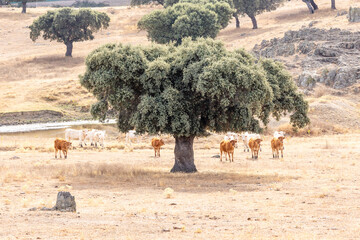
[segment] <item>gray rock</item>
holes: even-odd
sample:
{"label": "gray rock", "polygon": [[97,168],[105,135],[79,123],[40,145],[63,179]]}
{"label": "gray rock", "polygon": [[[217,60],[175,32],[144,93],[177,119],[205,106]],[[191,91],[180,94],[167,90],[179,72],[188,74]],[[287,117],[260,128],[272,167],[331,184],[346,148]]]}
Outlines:
{"label": "gray rock", "polygon": [[218,153],[217,155],[214,155],[210,158],[220,158],[220,155]]}
{"label": "gray rock", "polygon": [[336,17],[341,16],[348,14],[349,13],[345,10],[341,10],[343,11],[338,11]]}
{"label": "gray rock", "polygon": [[76,206],[75,197],[73,196],[68,192],[58,192],[56,204],[54,207],[50,208],[48,208],[44,207],[39,210],[43,211],[52,211],[71,212],[76,212]]}
{"label": "gray rock", "polygon": [[324,57],[334,57],[338,56],[337,50],[336,52],[334,49],[323,47],[318,47],[320,48],[316,48],[314,54],[317,55]]}
{"label": "gray rock", "polygon": [[297,48],[297,51],[303,54],[307,54],[309,53],[316,48],[316,44],[312,42],[310,42],[306,40],[300,42]]}
{"label": "gray rock", "polygon": [[320,21],[311,21],[308,26],[311,27],[313,27],[315,24],[319,22]]}
{"label": "gray rock", "polygon": [[345,88],[354,84],[355,82],[356,84],[358,79],[359,81],[360,76],[360,66],[358,69],[349,67],[343,67],[338,69],[334,82],[333,88],[338,89],[340,89]]}
{"label": "gray rock", "polygon": [[305,71],[299,76],[298,81],[298,85],[301,87],[312,90],[315,87],[316,83],[320,77],[316,73],[308,72],[310,71]]}
{"label": "gray rock", "polygon": [[350,7],[349,11],[348,20],[351,22],[360,22],[360,7]]}
{"label": "gray rock", "polygon": [[295,54],[295,45],[293,43],[289,43],[287,44],[282,44],[281,47],[280,45],[276,51],[276,55],[279,56],[286,56],[284,57],[290,56]]}
{"label": "gray rock", "polygon": [[54,210],[66,212],[76,212],[76,206],[75,197],[73,196],[68,192],[59,192],[57,196],[57,199],[56,204],[53,208]]}

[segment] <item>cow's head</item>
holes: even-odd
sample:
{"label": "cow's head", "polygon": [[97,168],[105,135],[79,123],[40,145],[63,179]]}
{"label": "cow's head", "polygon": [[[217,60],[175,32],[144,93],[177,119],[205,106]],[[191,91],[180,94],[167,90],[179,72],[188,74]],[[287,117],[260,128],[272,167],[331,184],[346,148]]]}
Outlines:
{"label": "cow's head", "polygon": [[68,148],[72,146],[72,143],[67,141],[66,140],[65,145],[67,148]]}
{"label": "cow's head", "polygon": [[158,145],[162,146],[165,145],[164,141],[162,140],[164,139],[160,139],[159,142],[160,144]]}
{"label": "cow's head", "polygon": [[236,146],[237,140],[231,140],[230,143],[234,148]]}

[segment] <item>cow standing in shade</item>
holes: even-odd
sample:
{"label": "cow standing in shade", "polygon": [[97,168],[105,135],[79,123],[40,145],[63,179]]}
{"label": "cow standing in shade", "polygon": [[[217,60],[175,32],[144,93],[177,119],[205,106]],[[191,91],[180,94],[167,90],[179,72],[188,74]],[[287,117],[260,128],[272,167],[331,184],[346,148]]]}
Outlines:
{"label": "cow standing in shade", "polygon": [[158,154],[158,157],[160,157],[160,150],[161,146],[165,145],[163,140],[159,138],[155,137],[151,140],[151,145],[153,146],[155,154],[155,158]]}
{"label": "cow standing in shade", "polygon": [[237,141],[235,140],[222,140],[220,144],[220,161],[222,161],[222,156],[224,151],[226,159],[227,162],[227,155],[229,156],[229,160],[230,162],[234,162],[233,157],[234,153],[234,149],[236,145]]}

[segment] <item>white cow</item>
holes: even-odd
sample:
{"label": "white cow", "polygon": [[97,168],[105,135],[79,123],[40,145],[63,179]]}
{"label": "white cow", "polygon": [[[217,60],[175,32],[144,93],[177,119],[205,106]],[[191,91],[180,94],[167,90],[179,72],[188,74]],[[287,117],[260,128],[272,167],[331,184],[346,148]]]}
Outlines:
{"label": "white cow", "polygon": [[85,146],[87,144],[83,141],[85,141],[86,135],[88,131],[87,129],[80,130],[70,129],[66,129],[65,132],[65,139],[68,141],[75,140],[79,140],[80,144],[79,144],[82,148],[84,142]]}
{"label": "white cow", "polygon": [[224,140],[231,141],[231,140],[235,140],[237,141],[235,145],[236,149],[238,147],[239,135],[237,133],[231,132],[227,132],[225,136],[224,135]]}
{"label": "white cow", "polygon": [[138,138],[139,136],[137,135],[135,130],[129,130],[126,134],[125,138],[126,140],[126,144],[127,144],[131,145],[132,143],[132,139],[137,139],[138,143],[139,142],[139,138]]}
{"label": "white cow", "polygon": [[281,131],[275,131],[274,134],[274,138],[283,137],[285,137],[285,132]]}
{"label": "white cow", "polygon": [[95,132],[94,137],[95,145],[97,148],[97,144],[98,142],[100,146],[104,147],[104,142],[106,135],[106,131],[104,130],[99,130]]}
{"label": "white cow", "polygon": [[[261,139],[261,136],[259,134],[244,132],[246,133],[242,133],[241,135],[244,147],[244,153],[245,151],[249,152],[249,141],[251,138],[256,140],[257,139]],[[261,149],[260,150],[261,152]]]}
{"label": "white cow", "polygon": [[94,143],[94,139],[96,131],[99,131],[95,129],[91,129],[93,130],[87,132],[85,140],[88,141],[90,141],[90,145],[92,146],[96,145]]}
{"label": "white cow", "polygon": [[90,141],[91,146],[97,146],[98,142],[103,148],[104,146],[104,140],[106,135],[106,131],[93,129],[92,130],[87,132],[86,139]]}

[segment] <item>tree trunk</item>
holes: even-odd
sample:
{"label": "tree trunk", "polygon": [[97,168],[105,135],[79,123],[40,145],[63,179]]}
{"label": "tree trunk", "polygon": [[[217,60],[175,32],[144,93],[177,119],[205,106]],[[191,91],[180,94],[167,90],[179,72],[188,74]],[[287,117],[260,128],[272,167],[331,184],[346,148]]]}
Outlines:
{"label": "tree trunk", "polygon": [[194,160],[194,153],[193,148],[194,136],[189,136],[191,137],[175,137],[175,148],[174,152],[175,156],[175,163],[172,169],[171,168],[171,172],[187,172],[185,173],[197,172],[196,165],[195,167]]}
{"label": "tree trunk", "polygon": [[304,0],[302,1],[306,3],[309,10],[312,15],[314,12],[314,10],[311,4],[308,0]]}
{"label": "tree trunk", "polygon": [[314,10],[317,10],[318,8],[318,7],[314,1],[315,0],[310,0],[310,2]]}
{"label": "tree trunk", "polygon": [[234,14],[234,17],[236,21],[236,28],[240,28],[240,23],[239,18],[237,14]]}
{"label": "tree trunk", "polygon": [[22,1],[22,12],[20,13],[26,13],[26,6],[27,2],[26,1]]}
{"label": "tree trunk", "polygon": [[335,2],[335,0],[331,0],[331,9],[336,9]]}
{"label": "tree trunk", "polygon": [[65,43],[67,48],[65,56],[69,57],[73,57],[72,56],[73,42],[69,42]]}
{"label": "tree trunk", "polygon": [[253,25],[253,29],[257,29],[258,28],[257,23],[257,21],[254,15],[252,14],[248,14],[248,15],[251,19]]}

